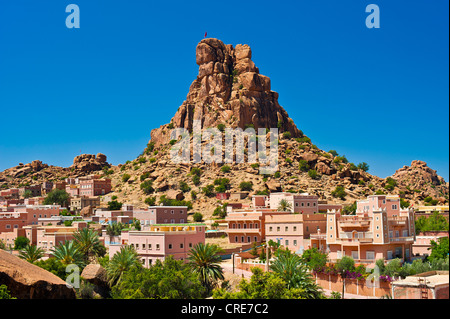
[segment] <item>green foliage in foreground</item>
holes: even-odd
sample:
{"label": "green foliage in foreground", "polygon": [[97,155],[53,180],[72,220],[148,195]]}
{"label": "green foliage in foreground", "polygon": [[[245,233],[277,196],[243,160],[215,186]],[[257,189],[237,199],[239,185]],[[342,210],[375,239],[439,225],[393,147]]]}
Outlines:
{"label": "green foliage in foreground", "polygon": [[189,266],[181,261],[178,261],[169,256],[162,262],[159,260],[150,268],[133,267],[125,273],[121,281],[117,285],[113,286],[111,293],[112,297],[116,299],[164,299],[168,298],[173,299],[195,299],[204,297],[206,290],[201,283],[197,274],[193,272]]}

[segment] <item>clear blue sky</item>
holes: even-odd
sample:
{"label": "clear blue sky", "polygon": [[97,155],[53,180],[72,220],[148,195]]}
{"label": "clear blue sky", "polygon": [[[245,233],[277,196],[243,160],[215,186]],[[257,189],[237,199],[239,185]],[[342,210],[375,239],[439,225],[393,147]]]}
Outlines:
{"label": "clear blue sky", "polygon": [[[253,52],[253,59],[261,73],[271,78],[273,90],[279,93],[279,101],[298,126],[320,148],[326,150],[334,149],[354,163],[365,161],[370,165],[370,173],[382,177],[390,176],[399,168],[417,159],[425,161],[448,181],[449,173],[449,83],[448,0],[417,1],[382,0],[248,1],[180,1],[52,0],[46,1],[16,0],[0,2],[0,170],[37,159],[52,165],[69,166],[78,153],[105,153],[110,163],[117,164],[136,158],[146,146],[152,129],[168,122],[185,99],[190,85],[199,71],[195,61],[195,47],[207,31],[209,37],[219,38],[227,44],[249,43]],[[365,6],[373,2],[380,7],[381,29],[367,29]],[[66,6],[73,3],[80,7],[80,29],[66,29]]]}

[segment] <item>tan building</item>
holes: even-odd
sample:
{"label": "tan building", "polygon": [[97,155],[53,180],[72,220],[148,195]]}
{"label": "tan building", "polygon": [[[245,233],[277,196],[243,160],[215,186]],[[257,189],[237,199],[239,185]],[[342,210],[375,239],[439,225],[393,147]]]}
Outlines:
{"label": "tan building", "polygon": [[90,213],[89,215],[93,213],[92,209],[100,206],[100,198],[98,197],[93,197],[81,196],[79,197],[74,197],[70,199],[70,204],[69,208],[71,212],[80,213],[81,210],[86,207],[90,206],[91,208]]}
{"label": "tan building", "polygon": [[405,261],[410,259],[412,255],[412,246],[415,240],[414,213],[412,209],[408,209],[404,210],[400,208],[400,200],[398,196],[377,195],[369,196],[367,200],[357,202],[357,210],[355,215],[342,215],[339,211],[333,210],[327,212],[327,225],[325,234],[311,236],[311,238],[317,241],[326,239],[326,249],[332,262],[345,256],[349,256],[359,263],[363,263],[373,265],[377,259],[391,260],[389,259],[400,258]]}
{"label": "tan building", "polygon": [[393,299],[449,299],[449,271],[432,271],[409,276],[402,280],[392,282],[392,295]]}

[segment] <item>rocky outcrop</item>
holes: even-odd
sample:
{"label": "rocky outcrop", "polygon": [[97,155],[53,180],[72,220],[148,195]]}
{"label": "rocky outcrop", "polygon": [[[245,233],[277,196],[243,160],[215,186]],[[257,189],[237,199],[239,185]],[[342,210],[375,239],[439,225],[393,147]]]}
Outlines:
{"label": "rocky outcrop", "polygon": [[271,90],[270,78],[260,74],[252,59],[252,52],[250,46],[238,44],[234,49],[232,45],[226,45],[218,39],[210,38],[201,40],[196,49],[196,61],[199,66],[199,72],[197,78],[192,82],[186,99],[179,108],[169,124],[164,125],[151,131],[151,140],[156,146],[168,143],[170,139],[170,129],[180,127],[193,131],[193,120],[201,121],[201,128],[216,127],[221,124],[231,128],[239,127],[243,129],[252,125],[255,129],[262,128],[279,128],[280,133],[288,131],[292,137],[302,136],[302,132],[298,130],[294,123],[287,113],[278,103],[278,93]]}
{"label": "rocky outcrop", "polygon": [[391,177],[396,180],[399,187],[404,191],[413,191],[415,197],[420,199],[423,197],[430,196],[443,202],[445,202],[445,197],[449,195],[449,187],[448,182],[445,182],[444,178],[438,175],[436,170],[434,170],[427,166],[426,162],[418,160],[412,161],[410,166],[404,166],[396,171]]}
{"label": "rocky outcrop", "polygon": [[100,170],[105,166],[110,166],[106,161],[106,155],[99,153],[97,155],[89,154],[82,154],[74,158],[73,165],[69,168],[73,171],[87,173]]}
{"label": "rocky outcrop", "polygon": [[101,296],[105,298],[109,296],[109,287],[107,277],[107,273],[105,269],[99,264],[89,264],[84,268],[82,274],[81,272],[81,277],[86,281],[93,285],[94,291]]}
{"label": "rocky outcrop", "polygon": [[68,288],[65,281],[53,274],[37,266],[27,262],[5,251],[0,249],[0,285],[6,285],[12,296],[21,299],[75,299],[75,292],[73,288]]}

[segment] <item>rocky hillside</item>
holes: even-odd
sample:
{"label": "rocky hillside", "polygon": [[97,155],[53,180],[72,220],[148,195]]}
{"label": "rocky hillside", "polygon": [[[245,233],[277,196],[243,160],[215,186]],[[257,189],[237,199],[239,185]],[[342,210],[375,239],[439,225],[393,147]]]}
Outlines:
{"label": "rocky hillside", "polygon": [[111,166],[107,161],[106,155],[99,153],[97,155],[83,154],[75,157],[72,165],[66,168],[46,164],[39,160],[32,161],[31,163],[26,164],[20,163],[17,166],[7,169],[0,173],[0,189],[4,189],[29,185],[41,184],[45,181],[56,181],[63,180],[68,177],[78,177],[96,173],[102,174],[105,170],[105,173]]}
{"label": "rocky hillside", "polygon": [[[199,66],[199,74],[190,87],[186,100],[182,103],[169,123],[151,131],[151,139],[142,154],[137,158],[117,166],[109,166],[104,155],[83,155],[76,157],[72,166],[68,168],[53,167],[39,162],[18,166],[0,173],[0,185],[16,185],[20,182],[37,182],[47,178],[60,178],[99,172],[106,174],[112,179],[113,194],[120,202],[143,206],[146,199],[153,199],[158,203],[161,196],[192,201],[194,212],[200,212],[206,217],[210,217],[220,202],[214,195],[215,191],[240,192],[243,186],[248,195],[242,202],[250,204],[252,194],[274,191],[306,192],[318,195],[320,199],[350,205],[355,201],[375,193],[398,194],[411,203],[421,204],[428,195],[442,203],[448,203],[448,184],[424,163],[417,161],[399,170],[390,178],[385,179],[369,174],[364,165],[356,165],[336,153],[321,150],[295,125],[286,112],[278,103],[278,93],[271,91],[269,78],[260,74],[252,59],[252,51],[248,45],[226,45],[218,39],[204,39],[198,45],[196,51],[196,61]],[[192,132],[194,120],[200,121],[203,129],[208,127],[225,128],[280,128],[278,151],[279,171],[273,175],[259,175],[258,164],[249,164],[247,154],[245,163],[199,163],[175,164],[170,155],[171,140],[170,133],[173,128],[184,128]],[[345,193],[335,193],[337,186],[344,187]],[[247,181],[247,185],[240,184]]]}

